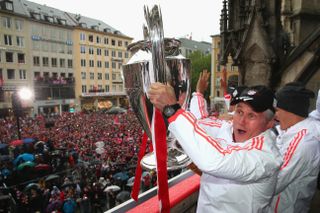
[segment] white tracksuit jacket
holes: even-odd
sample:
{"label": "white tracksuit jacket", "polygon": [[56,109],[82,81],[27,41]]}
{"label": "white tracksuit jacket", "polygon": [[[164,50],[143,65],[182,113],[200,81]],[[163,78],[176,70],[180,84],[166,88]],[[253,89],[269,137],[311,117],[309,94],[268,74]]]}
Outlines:
{"label": "white tracksuit jacket", "polygon": [[277,144],[284,161],[278,176],[278,181],[276,189],[276,194],[273,198],[271,212],[286,213],[303,213],[309,211],[311,201],[317,188],[317,181],[320,165],[320,90],[319,93],[317,103],[317,109],[310,113],[308,118],[292,126],[285,131],[282,131],[277,138]]}
{"label": "white tracksuit jacket", "polygon": [[280,169],[275,196],[272,202],[272,210],[269,212],[288,213],[299,213],[308,212],[312,198],[317,188],[317,180],[320,164],[320,122],[312,118],[308,118],[291,127],[277,137],[277,143],[284,161]]}
{"label": "white tracksuit jacket", "polygon": [[192,97],[190,101],[190,110],[194,115],[197,119],[203,118],[207,118],[208,117],[207,104],[206,100],[204,99],[203,94],[198,92],[194,92],[193,94],[192,92]]}
{"label": "white tracksuit jacket", "polygon": [[201,120],[197,120],[193,114],[180,109],[175,115],[169,118],[169,130],[177,139],[187,154],[203,173],[201,177],[200,192],[198,202],[197,212],[212,213],[220,212],[227,213],[250,213],[267,212],[275,189],[277,175],[282,162],[282,159],[275,144],[275,137],[269,130],[243,143],[234,143],[232,137],[232,123],[211,118]]}

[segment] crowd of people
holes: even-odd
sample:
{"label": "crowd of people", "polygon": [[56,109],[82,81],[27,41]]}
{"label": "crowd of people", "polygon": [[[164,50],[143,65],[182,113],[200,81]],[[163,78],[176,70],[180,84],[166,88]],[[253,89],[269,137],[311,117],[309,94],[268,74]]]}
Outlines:
{"label": "crowd of people", "polygon": [[[135,169],[137,165],[137,154],[141,142],[142,130],[133,112],[129,110],[125,113],[109,114],[101,111],[86,113],[64,113],[49,120],[52,124],[48,125],[48,120],[45,116],[26,117],[20,118],[22,138],[28,138],[35,139],[30,143],[13,143],[17,138],[16,121],[9,118],[0,120],[1,143],[5,149],[0,150],[2,157],[9,156],[6,160],[1,160],[1,183],[7,186],[19,212],[50,212],[54,211],[67,212],[102,212],[130,198],[130,193],[134,178]],[[145,191],[156,184],[156,173],[144,171],[142,179],[141,191]],[[19,167],[31,158],[22,158],[27,155],[35,156],[30,160],[34,163],[21,168]],[[34,168],[42,164],[43,170]]]}
{"label": "crowd of people", "polygon": [[[245,87],[236,93],[237,89],[232,94],[230,117],[226,120],[210,115],[207,111],[203,93],[208,85],[209,73],[204,71],[200,76],[197,86],[190,103],[190,111],[180,108],[172,86],[159,83],[152,84],[148,93],[151,103],[162,112],[169,125],[169,130],[178,140],[183,149],[196,166],[197,173],[201,175],[200,190],[196,211],[203,212],[308,212],[311,200],[315,192],[319,172],[320,154],[320,98],[317,99],[317,109],[308,115],[310,99],[316,95],[299,82],[289,83],[275,93],[264,85]],[[142,135],[142,130],[133,112],[129,111],[127,113],[112,115],[101,112],[79,113],[65,113],[55,118],[53,125],[48,126],[43,116],[22,119],[21,132],[23,137],[36,139],[33,143],[16,145],[11,144],[16,138],[16,127],[13,120],[7,119],[0,120],[1,144],[10,145],[7,154],[16,160],[6,162],[1,160],[1,170],[2,182],[9,185],[10,191],[16,203],[16,208],[28,212],[50,212],[54,211],[71,212],[102,212],[130,198],[130,188],[133,182],[139,147]],[[26,153],[34,154],[36,163],[46,164],[50,166],[50,173],[38,178],[37,182],[22,183],[28,178],[20,179],[26,174],[15,168],[21,163],[19,156]],[[157,184],[155,172],[144,172],[141,190],[146,190]],[[169,211],[169,206],[162,206],[164,211]]]}

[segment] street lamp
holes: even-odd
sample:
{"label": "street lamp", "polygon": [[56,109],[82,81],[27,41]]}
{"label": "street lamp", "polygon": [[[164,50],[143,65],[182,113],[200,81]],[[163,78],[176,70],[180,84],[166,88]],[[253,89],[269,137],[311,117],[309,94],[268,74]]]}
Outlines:
{"label": "street lamp", "polygon": [[32,98],[32,93],[30,89],[23,87],[25,88],[21,88],[18,92],[19,98],[22,100],[28,101],[29,100]]}
{"label": "street lamp", "polygon": [[31,99],[32,95],[32,93],[30,89],[26,88],[22,88],[22,89],[14,91],[12,95],[12,106],[13,112],[16,118],[17,129],[18,137],[19,141],[21,139],[20,124],[19,118],[23,115],[23,110],[22,101],[26,101]]}

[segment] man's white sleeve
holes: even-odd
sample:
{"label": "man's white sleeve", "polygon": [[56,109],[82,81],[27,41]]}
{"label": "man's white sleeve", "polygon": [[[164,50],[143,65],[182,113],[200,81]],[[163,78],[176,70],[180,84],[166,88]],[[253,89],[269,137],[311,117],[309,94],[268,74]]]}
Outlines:
{"label": "man's white sleeve", "polygon": [[205,99],[201,93],[195,92],[192,95],[192,97],[190,103],[190,112],[192,112],[194,116],[198,119],[204,118],[208,117],[207,104],[207,103]]}
{"label": "man's white sleeve", "polygon": [[169,129],[177,139],[186,153],[202,172],[208,173],[215,176],[242,182],[253,182],[263,178],[272,176],[279,169],[281,162],[280,155],[275,155],[273,151],[278,151],[268,149],[266,141],[267,137],[266,135],[259,136],[252,139],[252,143],[248,143],[246,147],[242,147],[236,144],[233,147],[232,145],[222,146],[219,141],[205,132],[198,124],[199,121],[189,112],[179,110],[176,114],[169,119],[170,124]]}
{"label": "man's white sleeve", "polygon": [[312,111],[309,115],[309,117],[311,117],[315,119],[320,120],[320,91],[319,89],[316,103],[316,109]]}
{"label": "man's white sleeve", "polygon": [[[319,157],[319,146],[320,138],[318,133],[307,136],[305,135],[309,130],[303,129],[296,133],[295,137],[291,137],[291,140],[286,152],[283,157],[283,163],[278,174],[278,178],[276,190],[276,194],[281,193],[289,185],[293,182],[298,178],[304,177],[304,174],[308,174],[314,169],[318,167]],[[316,127],[316,131],[320,131],[320,127]],[[320,126],[320,122],[317,122],[319,126]]]}

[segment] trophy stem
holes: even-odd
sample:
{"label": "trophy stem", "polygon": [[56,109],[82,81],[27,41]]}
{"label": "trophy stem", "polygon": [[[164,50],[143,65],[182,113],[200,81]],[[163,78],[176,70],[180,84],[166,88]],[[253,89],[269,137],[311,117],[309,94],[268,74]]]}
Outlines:
{"label": "trophy stem", "polygon": [[[168,146],[167,151],[168,152],[167,159],[167,169],[168,171],[172,171],[180,169],[182,169],[188,166],[191,162],[190,158],[186,155],[180,147],[175,138],[167,136],[167,141]],[[152,152],[144,156],[142,160],[141,161],[141,167],[147,170],[155,170],[156,168],[156,159],[155,154],[156,153]]]}
{"label": "trophy stem", "polygon": [[[168,149],[167,170],[170,171],[174,171],[180,169],[186,168],[191,162],[190,158],[185,154],[176,150]],[[141,167],[146,170],[156,170],[156,160],[155,153],[153,152],[146,154],[141,161]]]}

